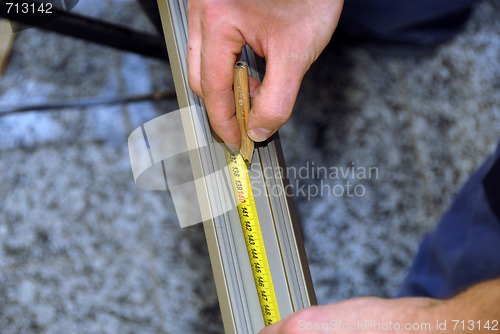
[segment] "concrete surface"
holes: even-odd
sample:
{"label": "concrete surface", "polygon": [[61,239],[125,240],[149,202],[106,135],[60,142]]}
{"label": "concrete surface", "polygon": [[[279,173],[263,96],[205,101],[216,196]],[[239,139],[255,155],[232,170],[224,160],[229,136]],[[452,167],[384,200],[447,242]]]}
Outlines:
{"label": "concrete surface", "polygon": [[[174,101],[68,110],[60,112],[18,114],[0,117],[0,333],[221,333],[222,327],[203,231],[199,226],[180,230],[170,199],[163,193],[141,191],[135,188],[130,170],[126,142],[129,133],[140,124],[176,107]],[[489,0],[480,3],[464,32],[438,50],[436,54],[419,60],[372,57],[363,50],[349,50],[342,54],[324,54],[305,79],[292,121],[280,132],[289,167],[377,167],[377,177],[293,179],[291,184],[345,186],[347,181],[364,189],[363,196],[296,196],[314,281],[320,304],[360,295],[392,296],[407,271],[422,235],[433,226],[467,176],[494,147],[500,133],[500,39],[499,2]],[[164,63],[31,29],[18,33],[10,63],[0,82],[0,106],[92,96],[114,96],[149,92],[172,86],[169,70]],[[116,1],[81,1],[74,10],[148,31],[153,30],[133,0]]]}

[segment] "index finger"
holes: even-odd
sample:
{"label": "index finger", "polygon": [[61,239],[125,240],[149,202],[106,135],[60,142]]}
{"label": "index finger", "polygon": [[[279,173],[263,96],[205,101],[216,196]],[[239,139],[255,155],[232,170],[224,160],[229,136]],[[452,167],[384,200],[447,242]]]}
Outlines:
{"label": "index finger", "polygon": [[245,43],[242,37],[227,36],[227,34],[219,34],[215,31],[205,31],[201,50],[200,79],[201,87],[203,96],[212,128],[229,147],[234,150],[240,148],[241,136],[236,117],[233,92],[232,88],[233,82],[233,67]]}

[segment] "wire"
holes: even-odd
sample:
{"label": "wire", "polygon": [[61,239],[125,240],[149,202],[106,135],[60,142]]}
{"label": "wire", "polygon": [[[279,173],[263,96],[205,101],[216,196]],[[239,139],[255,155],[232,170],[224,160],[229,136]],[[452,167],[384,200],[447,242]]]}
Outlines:
{"label": "wire", "polygon": [[86,108],[98,105],[126,104],[150,101],[159,101],[176,97],[175,90],[164,90],[162,91],[139,95],[126,96],[122,97],[105,97],[82,99],[78,99],[60,102],[54,102],[50,103],[7,107],[0,108],[0,117],[13,114],[31,112],[45,112],[71,108]]}

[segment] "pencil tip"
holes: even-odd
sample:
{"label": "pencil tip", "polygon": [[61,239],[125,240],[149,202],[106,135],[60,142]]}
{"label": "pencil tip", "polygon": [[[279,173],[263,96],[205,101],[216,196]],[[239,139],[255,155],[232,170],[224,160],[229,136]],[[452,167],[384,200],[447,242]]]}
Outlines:
{"label": "pencil tip", "polygon": [[243,159],[247,164],[247,167],[250,167],[252,161],[253,155],[253,146],[252,148],[248,148],[244,149],[241,150],[240,153]]}

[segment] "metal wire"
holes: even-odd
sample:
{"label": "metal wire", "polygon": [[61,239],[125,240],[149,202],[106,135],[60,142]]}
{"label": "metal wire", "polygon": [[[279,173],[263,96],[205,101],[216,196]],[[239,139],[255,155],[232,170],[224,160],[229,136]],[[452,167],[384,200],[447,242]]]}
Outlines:
{"label": "metal wire", "polygon": [[49,103],[20,106],[0,107],[0,117],[19,113],[34,112],[47,112],[75,108],[86,108],[98,105],[104,105],[123,104],[136,103],[150,101],[159,101],[177,97],[174,89],[166,90],[145,94],[120,97],[102,97],[82,99],[78,99],[59,102],[53,102]]}

